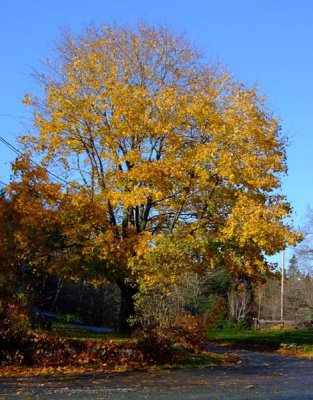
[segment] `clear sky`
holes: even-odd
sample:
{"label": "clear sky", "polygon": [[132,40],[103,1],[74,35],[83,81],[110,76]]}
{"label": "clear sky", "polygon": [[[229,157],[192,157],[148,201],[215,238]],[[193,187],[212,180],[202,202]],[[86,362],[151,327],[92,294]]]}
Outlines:
{"label": "clear sky", "polygon": [[[229,68],[235,77],[250,84],[257,84],[260,88],[260,92],[268,96],[268,104],[276,116],[281,118],[283,130],[291,138],[288,153],[288,175],[283,181],[283,191],[288,197],[296,213],[294,218],[296,226],[302,225],[308,204],[313,206],[313,177],[312,173],[313,153],[313,0],[149,0],[9,0],[0,0],[0,30],[1,40],[0,87],[0,136],[13,144],[17,135],[24,133],[30,127],[31,115],[24,108],[21,101],[25,92],[31,92],[36,87],[30,76],[33,67],[40,70],[41,61],[52,54],[51,49],[59,37],[61,28],[68,27],[74,32],[78,32],[90,22],[112,22],[133,24],[139,21],[145,21],[154,24],[165,24],[175,29],[186,32],[187,36],[201,47],[209,60],[218,60]],[[14,160],[14,154],[0,142],[0,182],[8,182],[10,173],[9,162]]]}

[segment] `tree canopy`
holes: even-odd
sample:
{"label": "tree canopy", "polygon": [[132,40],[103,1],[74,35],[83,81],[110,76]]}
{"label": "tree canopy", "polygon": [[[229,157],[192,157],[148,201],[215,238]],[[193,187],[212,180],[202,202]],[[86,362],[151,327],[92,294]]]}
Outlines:
{"label": "tree canopy", "polygon": [[[42,96],[25,95],[24,102],[33,109],[35,131],[20,138],[29,157],[41,160],[40,172],[29,160],[19,160],[14,167],[16,179],[11,186],[11,196],[21,199],[28,228],[39,220],[45,226],[57,221],[58,239],[63,250],[76,249],[70,258],[86,270],[97,264],[109,278],[123,281],[151,262],[143,261],[148,253],[169,237],[170,251],[173,241],[180,242],[191,259],[194,250],[188,250],[187,241],[198,251],[194,267],[209,268],[222,263],[232,273],[256,274],[266,265],[265,258],[296,242],[299,237],[285,221],[291,211],[289,204],[279,191],[281,176],[286,173],[285,142],[279,124],[255,89],[237,81],[220,66],[206,64],[200,54],[183,36],[174,34],[166,28],[139,25],[134,29],[117,26],[89,27],[80,37],[65,33],[54,60],[48,61],[46,71],[37,75],[42,86]],[[47,170],[59,175],[67,184],[52,183],[50,174],[42,175]],[[68,255],[58,265],[67,266]],[[36,193],[36,208],[30,195]]]}

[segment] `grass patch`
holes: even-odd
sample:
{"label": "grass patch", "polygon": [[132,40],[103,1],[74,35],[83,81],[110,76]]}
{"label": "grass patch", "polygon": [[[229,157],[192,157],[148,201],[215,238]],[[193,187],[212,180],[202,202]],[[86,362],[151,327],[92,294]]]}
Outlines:
{"label": "grass patch", "polygon": [[220,342],[243,343],[270,343],[275,344],[288,343],[286,344],[295,343],[300,345],[309,344],[313,344],[313,331],[309,330],[302,330],[290,329],[282,330],[278,329],[266,330],[242,330],[231,328],[221,329],[211,330],[208,335],[209,342]]}
{"label": "grass patch", "polygon": [[178,344],[174,344],[172,347],[172,360],[164,367],[171,368],[175,368],[179,369],[183,368],[205,368],[220,365],[225,365],[232,364],[238,361],[238,357],[230,356],[232,355],[218,354],[211,351],[201,350],[198,352],[192,352],[182,345]]}
{"label": "grass patch", "polygon": [[57,323],[53,323],[52,329],[49,333],[50,335],[59,336],[66,339],[73,339],[85,341],[91,340],[96,341],[102,342],[106,342],[113,339],[116,343],[123,343],[127,341],[131,340],[130,335],[123,335],[115,332],[107,334],[100,333],[87,331],[70,326],[67,324]]}
{"label": "grass patch", "polygon": [[282,330],[278,329],[264,330],[241,330],[233,328],[226,328],[224,329],[219,329],[211,330],[208,335],[208,339],[211,343],[227,345],[238,348],[262,351],[278,351],[287,354],[298,354],[302,353],[307,355],[313,357],[313,331],[311,330],[288,329]]}
{"label": "grass patch", "polygon": [[200,354],[187,353],[182,356],[182,355],[176,360],[171,363],[171,368],[204,368],[223,364],[227,363],[226,357],[213,353],[208,352],[204,352]]}

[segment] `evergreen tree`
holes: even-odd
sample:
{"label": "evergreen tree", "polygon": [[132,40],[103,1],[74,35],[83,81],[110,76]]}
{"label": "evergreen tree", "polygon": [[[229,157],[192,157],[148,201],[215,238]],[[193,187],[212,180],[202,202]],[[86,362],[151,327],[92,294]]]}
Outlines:
{"label": "evergreen tree", "polygon": [[287,276],[289,278],[299,278],[303,275],[302,274],[299,268],[298,263],[297,257],[294,255],[293,255],[290,260],[289,262]]}

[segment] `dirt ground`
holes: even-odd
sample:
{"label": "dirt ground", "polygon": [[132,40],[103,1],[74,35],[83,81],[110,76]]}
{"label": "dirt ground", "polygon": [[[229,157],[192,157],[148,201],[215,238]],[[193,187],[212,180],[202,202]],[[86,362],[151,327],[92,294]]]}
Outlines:
{"label": "dirt ground", "polygon": [[[138,372],[111,374],[47,377],[0,377],[0,399],[12,400],[17,399],[30,400],[41,399],[62,400],[66,399],[121,400],[140,400],[144,399],[155,400],[251,400],[255,399],[274,400],[313,400],[313,362],[302,359],[274,354],[260,353],[239,350],[235,350],[241,361],[235,365],[224,367],[220,366],[203,369],[173,370],[158,372]],[[222,352],[231,351],[226,349],[215,349],[211,345],[210,349]]]}

